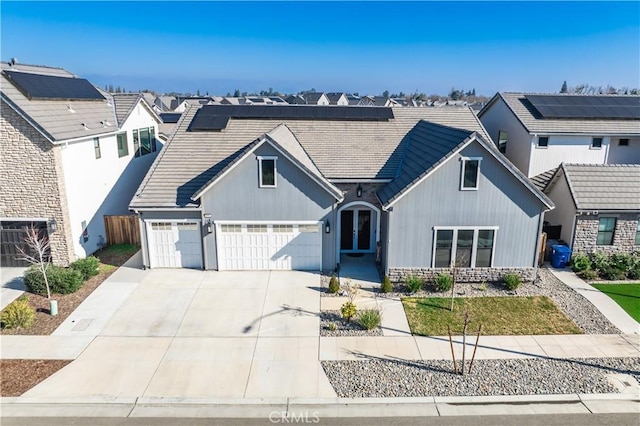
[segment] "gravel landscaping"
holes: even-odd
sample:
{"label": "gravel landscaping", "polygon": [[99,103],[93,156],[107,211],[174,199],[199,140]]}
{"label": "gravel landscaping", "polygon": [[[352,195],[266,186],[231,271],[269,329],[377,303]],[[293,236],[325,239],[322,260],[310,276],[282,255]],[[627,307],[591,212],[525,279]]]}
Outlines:
{"label": "gravel landscaping", "polygon": [[444,360],[424,361],[412,361],[377,359],[357,361],[323,361],[322,365],[338,397],[358,398],[363,397],[404,397],[449,396],[521,395],[544,394],[605,393],[617,393],[616,388],[609,384],[606,379],[605,374],[629,374],[640,382],[640,360],[636,358],[599,358],[562,360],[558,359],[538,359],[475,360],[472,373],[464,376],[452,374],[453,366],[451,361]]}
{"label": "gravel landscaping", "polygon": [[[372,330],[363,329],[358,323],[356,318],[349,322],[345,321],[341,316],[339,311],[322,311],[320,314],[320,336],[325,337],[365,336],[383,336],[382,328],[378,327]],[[328,324],[333,322],[336,326],[336,330],[331,331]]]}

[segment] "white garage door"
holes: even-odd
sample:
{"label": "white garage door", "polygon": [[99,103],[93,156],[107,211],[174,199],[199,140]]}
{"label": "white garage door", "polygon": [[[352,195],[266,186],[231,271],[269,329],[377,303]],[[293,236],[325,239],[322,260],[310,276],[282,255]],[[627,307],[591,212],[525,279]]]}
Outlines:
{"label": "white garage door", "polygon": [[202,242],[200,228],[200,221],[147,221],[147,231],[149,246],[150,267],[187,268],[202,268],[202,251],[201,246]]}
{"label": "white garage door", "polygon": [[216,223],[217,239],[218,270],[320,270],[322,257],[322,238],[320,222],[307,223],[240,224],[236,223]]}

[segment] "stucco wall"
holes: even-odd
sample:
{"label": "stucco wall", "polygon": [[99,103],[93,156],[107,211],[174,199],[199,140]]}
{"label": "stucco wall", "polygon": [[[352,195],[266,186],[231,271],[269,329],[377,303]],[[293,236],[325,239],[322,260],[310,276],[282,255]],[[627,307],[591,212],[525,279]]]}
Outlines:
{"label": "stucco wall", "polygon": [[42,218],[56,221],[57,230],[49,235],[53,262],[59,264],[65,265],[74,260],[73,245],[69,220],[64,177],[62,167],[60,147],[56,147],[4,102],[1,106],[0,133],[0,187],[2,192],[0,198],[0,218]]}

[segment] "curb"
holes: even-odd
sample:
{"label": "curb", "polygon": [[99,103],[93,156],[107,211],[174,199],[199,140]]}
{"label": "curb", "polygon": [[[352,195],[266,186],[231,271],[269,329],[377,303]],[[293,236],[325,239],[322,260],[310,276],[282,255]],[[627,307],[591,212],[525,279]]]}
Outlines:
{"label": "curb", "polygon": [[559,395],[520,395],[498,396],[394,398],[274,398],[256,399],[123,397],[53,398],[32,397],[0,398],[2,417],[146,417],[237,418],[298,418],[306,416],[310,418],[361,417],[394,417],[496,415],[600,413],[640,413],[640,395],[614,394],[563,394]]}

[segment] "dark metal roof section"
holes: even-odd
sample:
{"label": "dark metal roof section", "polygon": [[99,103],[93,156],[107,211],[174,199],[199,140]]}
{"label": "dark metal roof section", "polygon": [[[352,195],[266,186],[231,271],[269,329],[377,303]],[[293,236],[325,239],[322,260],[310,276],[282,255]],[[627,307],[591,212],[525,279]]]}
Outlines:
{"label": "dark metal roof section", "polygon": [[164,123],[177,123],[180,118],[182,114],[180,113],[160,113],[159,115],[163,122]]}
{"label": "dark metal roof section", "polygon": [[28,99],[47,99],[70,100],[105,100],[104,96],[86,79],[45,75],[4,70],[4,74]]}
{"label": "dark metal roof section", "polygon": [[388,121],[394,118],[393,111],[390,107],[382,108],[343,106],[316,106],[282,105],[261,106],[249,105],[207,105],[200,108],[191,122],[189,130],[194,131],[216,131],[223,130],[227,125],[230,118],[236,119],[295,120],[370,121]]}
{"label": "dark metal roof section", "polygon": [[623,120],[636,119],[640,119],[640,96],[572,95],[525,95],[526,98],[543,118],[590,119],[619,119]]}

